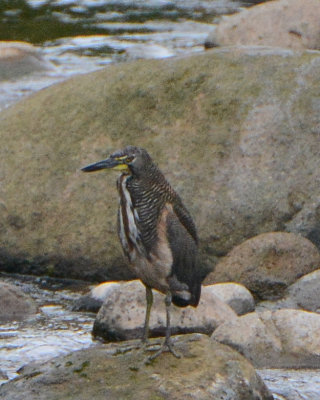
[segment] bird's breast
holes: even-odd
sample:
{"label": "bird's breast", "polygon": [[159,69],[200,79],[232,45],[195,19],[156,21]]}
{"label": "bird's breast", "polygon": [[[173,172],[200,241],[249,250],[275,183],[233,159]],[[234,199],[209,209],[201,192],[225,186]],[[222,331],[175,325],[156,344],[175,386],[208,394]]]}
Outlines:
{"label": "bird's breast", "polygon": [[157,242],[152,251],[145,257],[139,253],[133,263],[135,271],[137,275],[145,285],[156,289],[165,294],[170,288],[168,279],[172,271],[173,257],[167,238],[166,230],[168,211],[167,205],[162,211],[157,226]]}
{"label": "bird's breast", "polygon": [[[141,216],[138,210],[134,206],[132,196],[127,186],[127,182],[128,176],[121,176],[118,183],[118,187],[120,199],[119,204],[119,236],[121,244],[125,253],[128,257],[134,271],[141,280],[147,285],[157,289],[162,292],[166,292],[169,288],[167,279],[170,274],[173,261],[172,253],[167,238],[166,230],[167,220],[170,205],[163,207],[159,214],[152,202],[148,203],[152,209],[140,207]],[[143,239],[152,238],[153,245],[149,251],[143,240]],[[150,226],[154,226],[155,234],[154,232],[155,239],[147,232],[151,232]],[[146,230],[143,232],[139,231],[142,229]]]}
{"label": "bird's breast", "polygon": [[133,206],[132,199],[129,190],[127,189],[126,182],[130,177],[126,175],[121,175],[119,182],[118,187],[120,199],[119,200],[119,233],[120,241],[125,253],[129,256],[130,261],[134,261],[136,257],[137,253],[144,254],[145,251],[141,239],[141,233],[138,226],[139,222],[139,216],[137,210]]}

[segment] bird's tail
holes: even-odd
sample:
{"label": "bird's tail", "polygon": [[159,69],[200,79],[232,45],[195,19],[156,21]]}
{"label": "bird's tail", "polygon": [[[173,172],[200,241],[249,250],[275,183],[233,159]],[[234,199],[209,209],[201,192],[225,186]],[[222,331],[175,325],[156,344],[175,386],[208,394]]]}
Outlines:
{"label": "bird's tail", "polygon": [[191,295],[189,299],[187,299],[176,294],[173,294],[172,299],[173,304],[179,307],[185,307],[190,305],[196,308],[199,303],[200,298],[201,294],[201,283],[194,284],[190,291]]}

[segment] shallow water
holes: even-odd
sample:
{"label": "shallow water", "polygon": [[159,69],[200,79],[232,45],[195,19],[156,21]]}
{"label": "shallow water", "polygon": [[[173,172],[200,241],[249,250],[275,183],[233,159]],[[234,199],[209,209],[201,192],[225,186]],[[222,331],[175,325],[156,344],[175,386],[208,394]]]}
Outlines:
{"label": "shallow water", "polygon": [[59,285],[51,286],[45,278],[18,278],[0,277],[4,281],[17,285],[34,299],[40,309],[35,316],[23,321],[16,321],[0,325],[0,384],[17,376],[19,369],[30,362],[45,361],[59,355],[65,354],[94,345],[91,335],[92,326],[95,314],[78,312],[72,312],[71,309],[76,299],[80,297],[84,288],[79,291],[60,289]]}
{"label": "shallow water", "polygon": [[205,0],[201,1],[193,0],[138,0],[134,1],[124,0],[13,0],[9,2],[0,3],[0,40],[11,40],[26,41],[37,46],[49,70],[14,80],[2,81],[0,85],[0,109],[5,108],[29,94],[76,74],[85,73],[102,68],[108,64],[138,58],[164,58],[189,52],[204,51],[203,44],[207,36],[214,28],[214,24],[223,15],[236,12],[242,7],[254,4],[260,1]]}
{"label": "shallow water", "polygon": [[266,369],[257,371],[273,394],[275,400],[320,400],[320,370],[297,370],[275,369]]}

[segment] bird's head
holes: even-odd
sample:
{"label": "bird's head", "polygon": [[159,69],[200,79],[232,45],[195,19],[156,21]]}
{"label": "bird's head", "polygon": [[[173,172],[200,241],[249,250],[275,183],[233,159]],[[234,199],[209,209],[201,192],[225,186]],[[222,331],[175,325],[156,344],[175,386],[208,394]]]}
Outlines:
{"label": "bird's head", "polygon": [[133,146],[129,146],[117,151],[110,155],[110,157],[104,160],[94,163],[82,168],[82,172],[92,172],[104,169],[111,169],[123,172],[123,173],[135,175],[139,175],[145,171],[147,172],[148,168],[153,164],[151,158],[147,152],[147,151],[141,148]]}

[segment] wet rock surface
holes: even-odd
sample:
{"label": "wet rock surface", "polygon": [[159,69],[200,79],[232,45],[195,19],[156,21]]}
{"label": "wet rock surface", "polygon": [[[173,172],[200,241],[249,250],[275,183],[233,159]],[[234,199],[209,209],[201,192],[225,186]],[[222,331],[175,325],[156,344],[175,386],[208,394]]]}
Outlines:
{"label": "wet rock surface", "polygon": [[288,286],[296,281],[299,277],[319,268],[320,262],[320,255],[318,249],[308,240],[300,236],[291,233],[277,232],[273,232],[259,235],[253,238],[248,240],[236,247],[216,265],[214,272],[207,276],[205,283],[222,282],[234,281],[242,284],[254,294],[259,299],[276,299],[284,296],[285,290]]}
{"label": "wet rock surface", "polygon": [[34,366],[25,369],[19,378],[0,387],[0,398],[8,400],[20,400],[22,391],[24,400],[52,400],[57,398],[86,400],[90,398],[97,400],[106,398],[111,399],[170,399],[174,400],[192,398],[196,398],[200,400],[218,399],[257,400],[273,400],[272,396],[250,363],[237,352],[202,335],[184,335],[176,338],[175,347],[183,357],[179,360],[168,353],[164,353],[149,365],[143,364],[146,354],[140,350],[130,350],[115,344],[102,346],[92,349],[76,352],[67,356],[54,359],[46,364]]}
{"label": "wet rock surface", "polygon": [[[133,282],[124,283],[111,287],[105,300],[97,315],[93,329],[93,334],[107,341],[115,341],[128,340],[138,338],[142,339],[146,308],[145,287],[140,281],[131,281]],[[196,332],[210,334],[224,321],[231,320],[236,318],[236,314],[227,304],[222,301],[211,291],[210,286],[202,287],[202,292],[200,302],[197,308],[190,307],[182,308],[171,305],[171,331],[173,335],[178,334]],[[164,302],[165,296],[153,290],[154,298],[150,319],[150,337],[165,336],[166,319],[165,304]]]}
{"label": "wet rock surface", "polygon": [[268,311],[261,313],[251,313],[232,321],[227,322],[216,329],[212,336],[213,339],[225,344],[227,344],[236,349],[246,357],[257,367],[275,368],[279,367],[294,368],[320,368],[320,314],[297,310],[286,309],[272,312]]}
{"label": "wet rock surface", "polygon": [[0,323],[6,322],[14,320],[22,320],[31,316],[35,314],[37,310],[37,306],[30,296],[27,295],[17,287],[13,285],[0,281]]}
{"label": "wet rock surface", "polygon": [[206,47],[238,45],[262,45],[282,47],[297,49],[320,49],[320,28],[319,24],[320,12],[320,3],[316,0],[279,0],[261,4],[231,16],[224,18],[218,25],[215,31],[209,35],[206,41]]}
{"label": "wet rock surface", "polygon": [[39,49],[26,42],[6,41],[0,41],[0,81],[15,79],[41,71],[44,71],[50,69],[49,63],[44,60]]}

